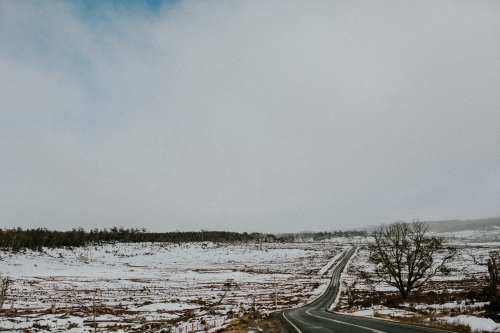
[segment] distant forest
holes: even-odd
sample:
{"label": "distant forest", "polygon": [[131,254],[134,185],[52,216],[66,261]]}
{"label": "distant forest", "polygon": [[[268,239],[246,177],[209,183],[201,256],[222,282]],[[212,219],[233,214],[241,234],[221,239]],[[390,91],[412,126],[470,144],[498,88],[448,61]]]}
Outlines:
{"label": "distant forest", "polygon": [[288,233],[284,234],[244,233],[221,231],[204,231],[182,232],[178,231],[172,232],[148,232],[145,228],[139,229],[128,229],[114,227],[110,229],[94,229],[87,231],[82,228],[74,229],[70,231],[52,231],[45,228],[29,229],[16,228],[8,229],[0,229],[0,249],[16,251],[27,249],[42,251],[44,247],[80,247],[90,245],[113,243],[138,243],[142,242],[165,243],[209,242],[220,243],[238,243],[245,242],[268,243],[285,242],[283,243],[314,241],[320,241],[338,237],[368,236],[366,230],[348,231],[318,232]]}

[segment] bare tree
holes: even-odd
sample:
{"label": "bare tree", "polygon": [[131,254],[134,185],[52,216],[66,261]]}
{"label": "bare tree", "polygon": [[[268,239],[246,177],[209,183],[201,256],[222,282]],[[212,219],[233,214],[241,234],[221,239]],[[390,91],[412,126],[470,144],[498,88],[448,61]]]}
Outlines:
{"label": "bare tree", "polygon": [[492,289],[497,289],[500,283],[500,253],[497,251],[491,251],[488,259],[486,263],[488,268],[489,275],[490,285]]}
{"label": "bare tree", "polygon": [[[452,259],[456,251],[451,248],[444,249],[444,240],[440,237],[432,237],[427,235],[428,225],[422,222],[416,220],[411,223],[400,221],[387,225],[382,225],[379,229],[372,232],[375,241],[369,245],[370,256],[368,260],[376,265],[375,273],[386,283],[397,288],[403,299],[406,299],[412,290],[418,289],[439,272],[449,274],[449,269],[444,265]],[[435,255],[443,250],[445,253],[441,260],[435,263]]]}
{"label": "bare tree", "polygon": [[488,270],[488,274],[489,286],[484,287],[482,293],[482,298],[488,298],[489,304],[485,308],[485,316],[494,319],[499,319],[500,307],[500,251],[490,251],[486,260],[486,261],[479,259],[470,253],[471,252],[466,251],[472,258],[475,264],[480,265],[487,266]]}
{"label": "bare tree", "polygon": [[0,276],[0,309],[3,309],[3,305],[6,299],[8,290],[10,286],[13,281],[9,276]]}
{"label": "bare tree", "polygon": [[498,289],[500,282],[500,251],[493,251],[489,252],[488,257],[486,260],[479,258],[471,253],[471,252],[466,250],[466,252],[473,260],[476,265],[486,266],[488,269],[488,278],[490,285],[491,289],[494,290]]}
{"label": "bare tree", "polygon": [[237,289],[238,287],[238,285],[233,279],[229,279],[225,281],[224,286],[224,293],[221,298],[217,304],[217,305],[221,304],[222,301],[226,295],[228,291],[229,291],[232,289]]}

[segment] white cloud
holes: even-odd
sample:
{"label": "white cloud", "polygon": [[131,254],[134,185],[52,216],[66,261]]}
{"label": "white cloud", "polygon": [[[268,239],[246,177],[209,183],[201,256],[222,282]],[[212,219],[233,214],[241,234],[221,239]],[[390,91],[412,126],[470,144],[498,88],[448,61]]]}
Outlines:
{"label": "white cloud", "polygon": [[267,2],[181,2],[158,13],[136,15],[102,7],[104,21],[83,19],[68,2],[2,2],[0,62],[1,111],[0,158],[2,174],[1,219],[9,226],[64,228],[82,226],[87,228],[117,225],[163,230],[210,229],[273,231],[346,228],[401,219],[437,219],[494,216],[500,213],[496,203],[500,181],[498,143],[500,71],[498,38],[500,27],[497,19],[500,8],[494,2],[424,2],[416,3],[324,2],[314,4]]}

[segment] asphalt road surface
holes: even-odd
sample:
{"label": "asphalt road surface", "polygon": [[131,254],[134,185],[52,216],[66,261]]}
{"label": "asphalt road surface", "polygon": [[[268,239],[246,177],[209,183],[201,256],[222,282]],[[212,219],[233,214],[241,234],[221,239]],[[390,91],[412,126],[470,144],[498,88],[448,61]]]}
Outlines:
{"label": "asphalt road surface", "polygon": [[335,314],[325,311],[335,298],[339,290],[340,280],[340,275],[346,264],[357,248],[353,247],[344,257],[334,270],[330,285],[324,294],[314,302],[300,308],[284,311],[279,314],[280,319],[287,329],[289,333],[325,333],[329,332],[336,333],[365,333],[370,332],[383,333],[403,332],[412,333],[441,333],[449,331],[390,322],[376,319],[364,318]]}

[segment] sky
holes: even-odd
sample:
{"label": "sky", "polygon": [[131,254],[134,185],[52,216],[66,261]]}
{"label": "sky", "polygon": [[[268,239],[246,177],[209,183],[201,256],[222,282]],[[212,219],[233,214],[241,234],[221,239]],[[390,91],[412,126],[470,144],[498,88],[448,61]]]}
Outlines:
{"label": "sky", "polygon": [[330,0],[324,1],[67,1],[5,0],[0,2],[0,227],[67,229],[75,228],[146,228],[151,231],[222,230],[244,232],[289,232],[348,229],[400,220],[473,219],[500,216],[500,1],[431,0],[413,1]]}

